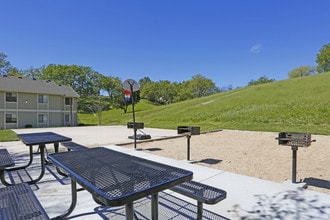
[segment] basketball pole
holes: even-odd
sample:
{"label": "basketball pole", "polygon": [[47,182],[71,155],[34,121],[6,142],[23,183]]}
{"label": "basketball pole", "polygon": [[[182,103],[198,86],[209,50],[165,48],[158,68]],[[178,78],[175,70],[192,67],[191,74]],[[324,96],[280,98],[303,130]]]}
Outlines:
{"label": "basketball pole", "polygon": [[133,89],[134,81],[132,85],[128,80],[128,84],[130,85],[131,94],[132,110],[133,118],[134,134],[134,147],[136,150],[136,135],[137,131],[135,123],[135,117],[134,102],[134,94]]}

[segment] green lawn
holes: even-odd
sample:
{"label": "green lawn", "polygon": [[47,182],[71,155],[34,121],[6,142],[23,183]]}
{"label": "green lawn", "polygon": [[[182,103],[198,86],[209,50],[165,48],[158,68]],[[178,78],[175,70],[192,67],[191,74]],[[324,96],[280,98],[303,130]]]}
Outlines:
{"label": "green lawn", "polygon": [[[144,101],[136,105],[136,121],[144,122],[146,127],[150,127],[174,129],[179,125],[191,125],[200,126],[202,131],[221,129],[230,129],[264,131],[286,131],[307,132],[315,134],[330,134],[330,73],[325,73],[306,77],[291,79],[237,89],[227,92],[221,93],[206,97],[173,104],[164,106],[156,106]],[[107,112],[103,112],[102,119],[102,125],[125,125],[128,121],[132,121],[132,114],[129,108],[130,113],[124,114],[122,110],[111,110]],[[92,115],[79,115],[80,122],[87,124],[97,124],[97,119]]]}
{"label": "green lawn", "polygon": [[[135,106],[135,110],[136,122],[144,122],[145,127],[175,129],[180,125],[200,126],[201,130],[205,131],[221,129],[228,129],[282,132],[280,131],[303,132],[317,134],[330,135],[330,72],[311,76],[291,79],[237,89],[202,98],[182,102],[163,106],[157,106],[143,100]],[[102,113],[102,125],[125,125],[132,120],[132,111],[130,106],[126,114],[121,109],[107,111]],[[98,118],[92,114],[79,114],[79,123],[86,125],[98,125]],[[0,141],[4,141],[12,139],[16,136],[9,131],[3,130],[0,133]]]}

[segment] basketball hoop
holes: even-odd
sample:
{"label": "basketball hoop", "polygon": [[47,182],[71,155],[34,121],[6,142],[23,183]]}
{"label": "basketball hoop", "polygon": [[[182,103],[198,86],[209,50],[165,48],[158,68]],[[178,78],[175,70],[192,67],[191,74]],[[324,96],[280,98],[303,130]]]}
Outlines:
{"label": "basketball hoop", "polygon": [[132,93],[130,90],[128,90],[124,89],[123,92],[125,100],[125,101],[129,102],[127,101],[130,101],[130,97]]}

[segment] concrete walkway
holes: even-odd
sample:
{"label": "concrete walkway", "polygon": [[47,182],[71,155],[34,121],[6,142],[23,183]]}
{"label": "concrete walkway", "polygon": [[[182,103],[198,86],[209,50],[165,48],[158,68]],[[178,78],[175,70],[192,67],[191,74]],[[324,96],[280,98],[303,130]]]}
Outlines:
{"label": "concrete walkway", "polygon": [[[145,152],[118,146],[118,145],[134,141],[127,138],[134,132],[124,126],[104,126],[98,127],[53,128],[35,129],[18,129],[13,131],[20,133],[25,133],[50,131],[71,137],[76,142],[90,147],[103,146],[119,151],[179,167],[193,171],[195,180],[223,189],[227,192],[227,198],[215,205],[204,205],[204,219],[329,219],[330,213],[330,195],[301,188],[299,184],[277,183],[210,168],[190,163],[185,160],[175,160],[150,154]],[[69,207],[71,199],[70,194],[70,179],[58,175],[54,167],[51,163],[47,168],[45,176],[41,181],[32,187],[39,200],[45,208],[50,217],[54,217],[64,212]],[[160,194],[159,205],[160,219],[195,219],[196,211],[196,201],[187,198],[170,191],[165,191]],[[81,190],[78,194],[78,204],[70,219],[125,219],[125,212],[124,207],[101,207],[93,201],[90,193]],[[28,158],[28,148],[19,141],[14,142],[0,142],[0,148],[7,148],[14,158],[17,165],[23,164]],[[38,175],[40,161],[35,159],[33,165],[25,171],[16,172],[6,175],[6,179],[10,179],[16,183]],[[145,198],[136,202],[134,206],[138,219],[150,219],[150,198]],[[154,139],[177,137],[176,130],[170,130],[146,128],[142,130]],[[54,149],[47,146],[49,153]]]}

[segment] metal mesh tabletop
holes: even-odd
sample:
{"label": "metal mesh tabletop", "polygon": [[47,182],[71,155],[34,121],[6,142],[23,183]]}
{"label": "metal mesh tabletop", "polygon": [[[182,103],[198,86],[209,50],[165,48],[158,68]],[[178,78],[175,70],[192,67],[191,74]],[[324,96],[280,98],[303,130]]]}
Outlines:
{"label": "metal mesh tabletop", "polygon": [[23,143],[27,145],[31,145],[48,144],[56,142],[60,142],[71,141],[72,139],[68,137],[64,136],[51,132],[41,132],[39,133],[32,133],[22,134],[18,134],[19,138],[21,139]]}
{"label": "metal mesh tabletop", "polygon": [[116,206],[125,204],[171,187],[175,185],[192,179],[192,172],[187,170],[182,169],[155,162],[104,148],[92,148],[82,151],[65,152],[49,155],[49,158],[58,166],[65,170],[77,182],[93,194],[93,196],[105,204],[111,206]]}

